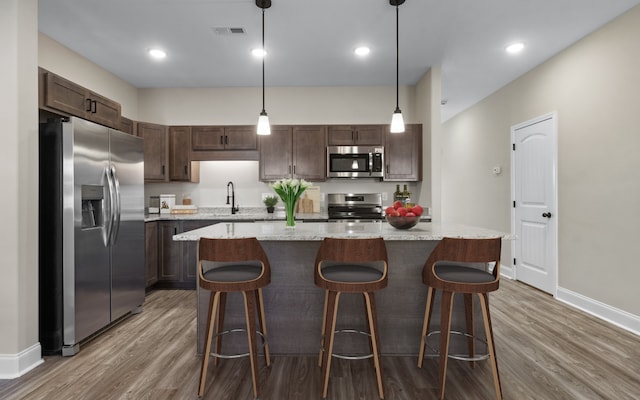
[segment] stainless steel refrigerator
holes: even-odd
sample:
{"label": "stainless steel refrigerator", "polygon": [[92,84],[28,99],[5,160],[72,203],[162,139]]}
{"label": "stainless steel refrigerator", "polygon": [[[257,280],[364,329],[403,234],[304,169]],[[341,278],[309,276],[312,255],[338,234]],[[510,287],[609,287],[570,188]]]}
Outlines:
{"label": "stainless steel refrigerator", "polygon": [[40,341],[44,354],[74,355],[78,351],[80,343],[130,312],[140,312],[145,295],[144,260],[144,167],[142,139],[78,118],[52,119],[40,125],[39,146],[39,304]]}

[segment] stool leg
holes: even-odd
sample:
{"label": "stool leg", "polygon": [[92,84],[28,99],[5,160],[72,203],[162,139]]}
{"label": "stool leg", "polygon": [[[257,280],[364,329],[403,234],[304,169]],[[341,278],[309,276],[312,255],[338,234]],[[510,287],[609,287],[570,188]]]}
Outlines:
{"label": "stool leg", "polygon": [[327,308],[324,335],[324,344],[325,348],[323,354],[322,370],[323,380],[323,386],[322,399],[326,398],[328,393],[328,386],[331,362],[332,358],[337,311],[339,302],[340,292],[327,291]]}
{"label": "stool leg", "polygon": [[433,300],[435,293],[435,289],[428,287],[427,297],[425,309],[421,339],[419,352],[418,359],[418,368],[422,368],[425,350],[426,342],[426,337],[430,323],[433,305]]}
{"label": "stool leg", "polygon": [[270,360],[270,355],[268,341],[266,322],[264,310],[264,302],[262,290],[261,288],[256,291],[256,300],[258,304],[258,313],[260,328],[261,333],[262,331],[262,340],[265,358],[266,365],[267,367],[271,365]]}
{"label": "stool leg", "polygon": [[490,356],[490,360],[492,369],[494,385],[496,393],[496,399],[501,400],[502,396],[501,386],[497,361],[495,350],[495,346],[489,308],[488,297],[487,293],[477,293],[480,301],[483,316],[485,331]]}
{"label": "stool leg", "polygon": [[364,294],[366,303],[367,313],[367,317],[369,324],[369,332],[371,336],[371,345],[373,352],[373,356],[378,386],[378,390],[380,399],[384,399],[384,393],[381,368],[381,363],[379,353],[380,344],[379,341],[377,317],[377,313],[375,303],[375,296],[373,292],[368,292]]}
{"label": "stool leg", "polygon": [[[221,354],[222,350],[221,347],[222,341],[222,337],[220,334],[224,329],[224,322],[226,307],[226,301],[227,293],[223,292],[219,292],[219,301],[217,310],[217,321],[215,327],[216,336],[214,350],[215,354]],[[217,366],[220,361],[218,357],[214,357],[214,366]]]}
{"label": "stool leg", "polygon": [[209,311],[207,321],[207,325],[205,337],[206,337],[205,346],[203,354],[199,386],[198,397],[202,397],[205,388],[206,376],[211,350],[211,344],[214,327],[214,324],[218,307],[219,292],[214,293],[210,293]]}
{"label": "stool leg", "polygon": [[439,386],[438,391],[438,397],[440,400],[444,400],[444,395],[446,379],[446,374],[448,358],[448,353],[450,338],[450,326],[452,310],[452,302],[453,292],[443,291],[442,296],[441,321],[440,332],[439,366],[438,377]]}
{"label": "stool leg", "polygon": [[245,308],[245,314],[247,335],[249,348],[254,394],[255,398],[258,398],[258,383],[257,360],[257,354],[256,326],[255,315],[256,311],[255,304],[255,296],[249,292],[243,291],[244,304]]}
{"label": "stool leg", "polygon": [[[469,357],[472,358],[475,356],[475,335],[473,301],[473,294],[469,293],[464,293],[464,298],[466,327],[467,338]],[[471,361],[471,367],[475,369],[475,361]]]}
{"label": "stool leg", "polygon": [[322,322],[321,335],[320,348],[318,360],[318,366],[322,368],[323,362],[324,338],[325,338],[324,334],[325,332],[327,313],[327,304],[328,300],[329,292],[328,290],[325,290],[325,294],[323,312]]}

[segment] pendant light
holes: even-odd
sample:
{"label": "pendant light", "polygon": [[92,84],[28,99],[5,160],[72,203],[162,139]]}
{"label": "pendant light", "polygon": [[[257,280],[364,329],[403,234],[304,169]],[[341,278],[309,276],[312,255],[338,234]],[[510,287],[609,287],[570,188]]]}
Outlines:
{"label": "pendant light", "polygon": [[271,6],[271,0],[256,0],[256,6],[262,9],[262,48],[263,52],[262,61],[262,111],[260,112],[257,127],[257,135],[269,135],[271,134],[269,121],[268,116],[265,110],[265,83],[264,62],[264,58],[266,54],[264,44],[264,20],[265,10]]}
{"label": "pendant light", "polygon": [[404,121],[403,118],[402,113],[399,107],[399,6],[403,4],[406,0],[389,0],[389,4],[396,7],[396,107],[392,117],[390,131],[392,133],[401,133],[405,131]]}

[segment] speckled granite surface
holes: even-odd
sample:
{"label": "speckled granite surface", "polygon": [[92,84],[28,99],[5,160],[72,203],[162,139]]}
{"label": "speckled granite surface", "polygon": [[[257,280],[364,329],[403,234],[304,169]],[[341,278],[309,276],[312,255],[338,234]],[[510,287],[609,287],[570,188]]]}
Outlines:
{"label": "speckled granite surface", "polygon": [[219,238],[232,238],[255,237],[259,240],[268,241],[319,241],[326,237],[351,238],[361,238],[382,237],[386,240],[398,241],[419,240],[439,240],[445,237],[457,237],[478,238],[501,237],[509,240],[511,236],[507,233],[469,226],[423,222],[408,230],[397,230],[385,222],[369,222],[359,223],[337,222],[298,222],[294,228],[286,227],[284,221],[244,222],[233,222],[229,221],[190,231],[184,232],[174,236],[173,240],[184,241],[197,241],[200,237]]}

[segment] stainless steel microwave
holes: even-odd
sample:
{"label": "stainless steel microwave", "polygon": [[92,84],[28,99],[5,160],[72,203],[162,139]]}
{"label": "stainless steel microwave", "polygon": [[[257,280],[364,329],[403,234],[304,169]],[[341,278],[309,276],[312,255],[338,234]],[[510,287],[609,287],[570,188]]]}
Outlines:
{"label": "stainless steel microwave", "polygon": [[332,178],[384,178],[384,146],[327,146],[327,177]]}

